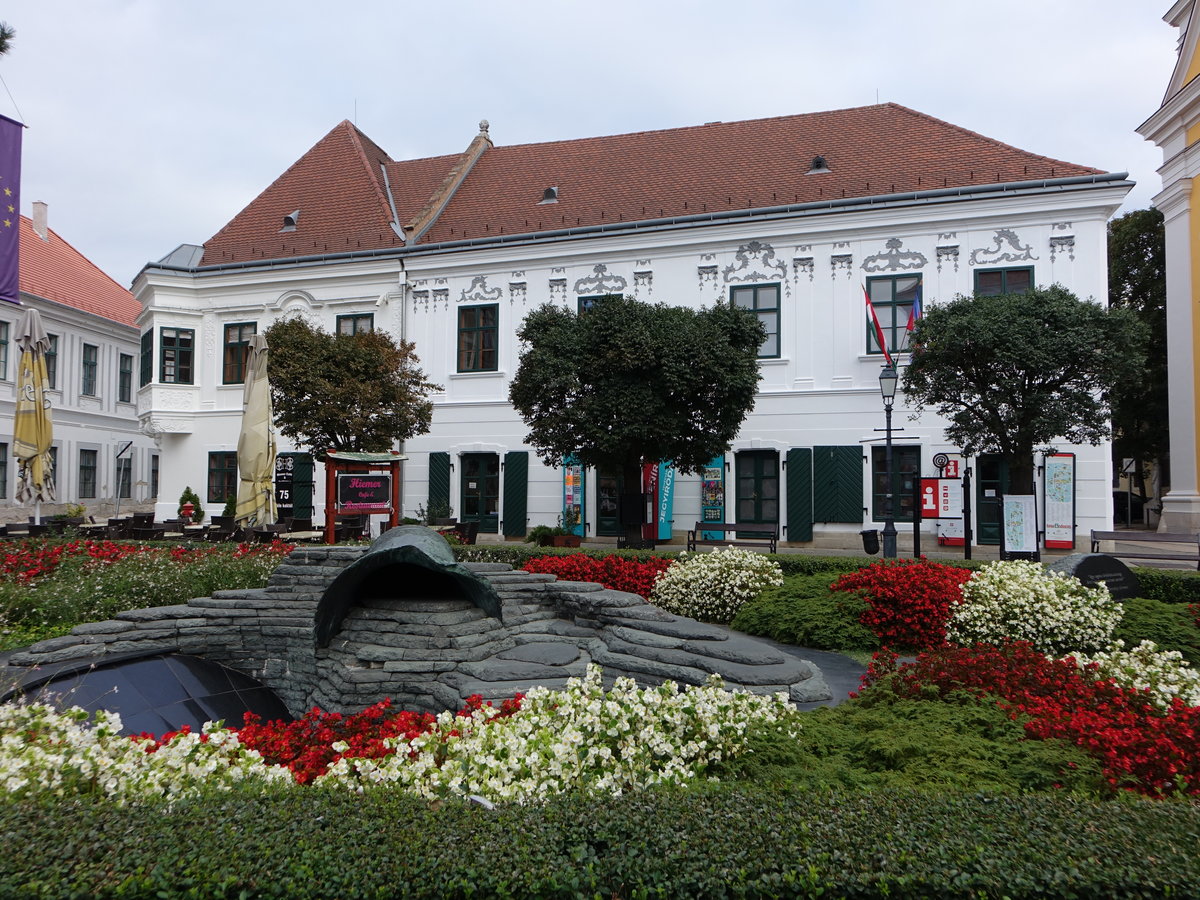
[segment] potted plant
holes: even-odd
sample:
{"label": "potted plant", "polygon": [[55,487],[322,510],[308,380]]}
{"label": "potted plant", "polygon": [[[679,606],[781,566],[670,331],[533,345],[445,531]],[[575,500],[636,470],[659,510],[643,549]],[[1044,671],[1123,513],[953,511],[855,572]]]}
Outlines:
{"label": "potted plant", "polygon": [[540,547],[551,546],[557,529],[551,526],[545,525],[538,525],[530,529],[524,541]]}
{"label": "potted plant", "polygon": [[581,537],[574,530],[579,521],[578,507],[570,506],[558,517],[559,525],[553,530],[552,545],[556,547],[569,547],[576,548],[581,545]]}

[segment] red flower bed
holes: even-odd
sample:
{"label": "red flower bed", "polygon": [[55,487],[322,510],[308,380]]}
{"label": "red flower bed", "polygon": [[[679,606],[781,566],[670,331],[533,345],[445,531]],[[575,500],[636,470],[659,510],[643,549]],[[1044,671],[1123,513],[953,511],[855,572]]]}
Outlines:
{"label": "red flower bed", "polygon": [[892,687],[899,696],[931,699],[931,694],[940,699],[960,690],[979,697],[992,696],[1015,717],[1025,717],[1025,734],[1038,739],[1060,738],[1077,745],[1100,761],[1110,785],[1157,797],[1174,793],[1200,794],[1200,707],[1188,707],[1178,700],[1166,712],[1152,704],[1148,692],[1121,688],[1109,679],[1097,678],[1095,664],[1081,670],[1072,660],[1050,660],[1022,641],[998,647],[979,645],[969,648],[944,647],[919,655],[914,662],[897,667],[894,654],[879,654],[863,681],[864,688],[890,675]]}
{"label": "red flower bed", "polygon": [[595,558],[582,553],[562,556],[546,556],[532,558],[525,563],[524,569],[532,573],[552,574],[565,581],[580,581],[601,583],[607,588],[636,594],[644,598],[648,597],[653,588],[657,575],[672,565],[672,560],[655,557],[645,561],[610,555],[602,558]]}
{"label": "red flower bed", "polygon": [[[184,563],[223,551],[216,546],[194,545],[169,548],[148,546],[143,544],[107,541],[79,540],[60,543],[35,542],[29,541],[8,545],[16,549],[6,549],[0,558],[0,578],[25,584],[52,574],[66,557],[87,556],[91,564],[104,565],[116,563],[131,556],[145,553],[156,554],[169,553],[174,560]],[[271,544],[239,544],[233,554],[234,558],[272,554],[282,557],[291,551],[294,546],[275,539]]]}
{"label": "red flower bed", "polygon": [[[386,738],[412,739],[431,730],[436,723],[436,717],[428,713],[392,710],[390,698],[352,714],[326,713],[315,707],[298,720],[288,723],[280,721],[262,722],[260,717],[250,712],[245,713],[245,725],[236,731],[241,744],[260,753],[266,764],[287,766],[298,784],[309,784],[342,757],[380,759],[396,752],[384,744]],[[186,726],[180,731],[167,732],[160,739],[148,734],[137,735],[137,739],[151,738],[156,743],[146,746],[146,752],[152,753],[180,733],[190,733],[190,727]],[[518,693],[514,698],[504,700],[497,715],[491,721],[509,716],[520,708],[523,695]],[[471,695],[457,715],[466,717],[486,705],[480,695]],[[339,753],[332,745],[344,741],[349,747]]]}
{"label": "red flower bed", "polygon": [[961,586],[972,576],[969,570],[930,562],[901,560],[894,562],[878,563],[840,577],[832,584],[831,590],[857,593],[869,605],[860,617],[860,622],[878,636],[882,646],[918,650],[928,649],[945,643],[945,628],[951,606],[961,598]]}

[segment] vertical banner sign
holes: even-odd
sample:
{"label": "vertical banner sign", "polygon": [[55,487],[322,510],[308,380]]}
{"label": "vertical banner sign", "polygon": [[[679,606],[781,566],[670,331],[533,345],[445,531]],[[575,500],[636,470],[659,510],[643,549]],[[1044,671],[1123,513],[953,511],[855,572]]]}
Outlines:
{"label": "vertical banner sign", "polygon": [[567,462],[563,468],[563,522],[570,520],[574,522],[571,533],[581,536],[584,534],[584,469],[582,465],[574,462]]}
{"label": "vertical banner sign", "polygon": [[656,540],[658,531],[657,519],[658,493],[658,482],[659,468],[657,464],[645,463],[642,470],[642,490],[647,499],[646,510],[643,518],[642,537],[646,540]]}
{"label": "vertical banner sign", "polygon": [[[701,521],[706,522],[724,523],[724,456],[717,456],[704,467],[702,474],[701,497]],[[724,532],[704,532],[701,538],[705,540],[724,540]]]}
{"label": "vertical banner sign", "polygon": [[277,455],[275,462],[274,480],[275,484],[275,496],[278,514],[280,518],[294,516],[294,502],[293,491],[294,469],[295,460],[292,456]]}
{"label": "vertical banner sign", "polygon": [[1044,461],[1044,478],[1043,491],[1044,497],[1045,547],[1049,549],[1075,549],[1075,455],[1071,453],[1058,453],[1046,457]]}
{"label": "vertical banner sign", "polygon": [[19,192],[21,168],[21,145],[23,124],[0,115],[0,300],[19,304],[19,248],[20,214]]}
{"label": "vertical banner sign", "polygon": [[1036,497],[1032,495],[1004,495],[1002,509],[1003,547],[1006,553],[1038,554],[1037,534]]}
{"label": "vertical banner sign", "polygon": [[669,541],[672,536],[673,500],[675,481],[675,471],[670,462],[664,462],[659,464],[659,494],[657,506],[658,540],[663,541]]}

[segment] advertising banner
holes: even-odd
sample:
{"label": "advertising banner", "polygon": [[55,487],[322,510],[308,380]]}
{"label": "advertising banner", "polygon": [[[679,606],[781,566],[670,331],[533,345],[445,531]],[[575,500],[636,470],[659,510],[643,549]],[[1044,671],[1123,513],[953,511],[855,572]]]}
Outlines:
{"label": "advertising banner", "polygon": [[585,510],[585,480],[584,467],[578,463],[568,462],[563,466],[563,523],[570,521],[574,523],[570,532],[580,536],[584,536]]}
{"label": "advertising banner", "polygon": [[352,473],[338,475],[338,509],[342,511],[361,513],[382,513],[391,511],[392,479],[390,473]]}
{"label": "advertising banner", "polygon": [[659,471],[658,476],[659,491],[657,507],[658,541],[669,541],[672,536],[673,504],[676,475],[674,468],[669,462],[663,462],[658,467]]}
{"label": "advertising banner", "polygon": [[1058,453],[1046,457],[1044,464],[1044,490],[1045,547],[1053,549],[1073,549],[1075,545],[1075,455],[1070,453]]}
{"label": "advertising banner", "polygon": [[[724,456],[718,456],[709,462],[702,472],[701,497],[701,521],[723,523],[725,514]],[[702,532],[702,540],[719,540],[724,538],[724,532]]]}

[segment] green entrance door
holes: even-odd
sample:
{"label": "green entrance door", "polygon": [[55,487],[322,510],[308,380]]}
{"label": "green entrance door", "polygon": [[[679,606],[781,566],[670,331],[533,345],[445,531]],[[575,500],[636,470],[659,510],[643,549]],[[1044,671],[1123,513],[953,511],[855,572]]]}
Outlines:
{"label": "green entrance door", "polygon": [[779,520],[779,454],[772,450],[752,450],[737,453],[735,459],[736,503],[736,522],[748,524],[777,524]]}
{"label": "green entrance door", "polygon": [[479,522],[479,532],[497,533],[499,522],[498,512],[500,457],[494,453],[465,453],[460,456],[462,467],[460,517],[463,522]]}
{"label": "green entrance door", "polygon": [[976,474],[976,539],[979,544],[999,545],[1001,536],[1001,513],[1000,498],[1008,489],[1009,476],[1007,463],[998,454],[984,454],[977,457]]}
{"label": "green entrance door", "polygon": [[623,480],[620,475],[601,471],[597,473],[597,536],[622,536],[624,531],[619,518],[619,502]]}

